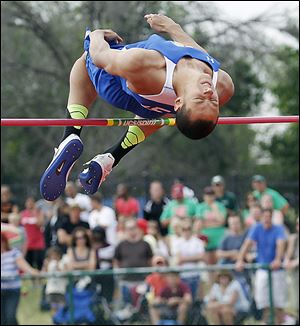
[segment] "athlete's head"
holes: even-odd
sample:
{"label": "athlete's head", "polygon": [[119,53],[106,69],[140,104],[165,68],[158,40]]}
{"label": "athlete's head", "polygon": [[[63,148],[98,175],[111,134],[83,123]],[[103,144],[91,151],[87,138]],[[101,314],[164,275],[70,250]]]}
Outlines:
{"label": "athlete's head", "polygon": [[219,112],[219,103],[217,91],[212,84],[212,81],[210,76],[206,74],[201,74],[201,75],[191,79],[184,87],[183,95],[177,98],[175,102],[176,118],[176,123],[179,130],[187,137],[191,139],[200,139],[205,137],[213,131],[217,123]]}

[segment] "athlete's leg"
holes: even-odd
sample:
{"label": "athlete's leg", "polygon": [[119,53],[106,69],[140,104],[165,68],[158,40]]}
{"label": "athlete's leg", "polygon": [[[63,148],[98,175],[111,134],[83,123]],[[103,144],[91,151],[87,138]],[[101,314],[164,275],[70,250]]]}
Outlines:
{"label": "athlete's leg", "polygon": [[[61,195],[64,190],[68,176],[73,166],[82,153],[83,145],[79,136],[82,128],[79,126],[71,126],[66,128],[62,140],[62,141],[56,150],[53,158],[43,175],[40,182],[40,191],[42,196],[47,200],[53,201]],[[70,89],[67,110],[67,116],[73,119],[86,118],[88,114],[88,108],[92,105],[96,98],[97,94],[92,83],[91,82],[86,69],[84,54],[74,64],[70,74]]]}
{"label": "athlete's leg", "polygon": [[117,165],[121,159],[123,157],[140,143],[144,141],[148,137],[162,127],[160,126],[130,126],[125,133],[121,138],[115,145],[108,149],[102,154],[96,156],[90,161],[86,163],[87,168],[81,173],[79,178],[82,185],[86,192],[92,194],[96,192],[109,173],[111,172],[113,167]]}

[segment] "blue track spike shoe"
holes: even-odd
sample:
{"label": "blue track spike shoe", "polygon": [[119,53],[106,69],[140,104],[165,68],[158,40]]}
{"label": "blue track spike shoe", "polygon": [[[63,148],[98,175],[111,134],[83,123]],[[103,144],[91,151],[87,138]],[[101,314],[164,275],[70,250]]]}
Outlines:
{"label": "blue track spike shoe", "polygon": [[40,181],[40,192],[43,198],[49,201],[53,201],[59,197],[64,191],[69,174],[73,166],[77,160],[80,156],[83,150],[83,144],[79,137],[75,134],[71,134],[60,144],[58,148],[55,148],[55,153],[53,159],[44,173]]}
{"label": "blue track spike shoe", "polygon": [[82,171],[79,176],[80,181],[84,189],[87,194],[94,194],[98,189],[112,170],[113,165],[115,160],[110,152],[105,154],[97,155],[90,161],[84,164],[85,170]]}

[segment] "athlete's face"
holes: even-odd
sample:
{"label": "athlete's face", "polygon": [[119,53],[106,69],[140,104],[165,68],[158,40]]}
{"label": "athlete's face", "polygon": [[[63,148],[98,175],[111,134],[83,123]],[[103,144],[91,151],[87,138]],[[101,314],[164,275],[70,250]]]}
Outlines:
{"label": "athlete's face", "polygon": [[186,84],[185,88],[184,95],[181,102],[178,102],[179,107],[184,104],[191,113],[191,118],[196,120],[201,119],[209,120],[216,122],[219,115],[219,101],[217,91],[213,85],[212,82],[211,76],[207,74],[201,74],[194,77],[191,77],[190,81]]}

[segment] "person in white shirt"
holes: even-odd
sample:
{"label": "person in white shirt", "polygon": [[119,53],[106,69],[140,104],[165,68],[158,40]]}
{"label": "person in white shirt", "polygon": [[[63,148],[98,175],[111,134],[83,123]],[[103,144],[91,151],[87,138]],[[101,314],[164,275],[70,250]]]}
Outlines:
{"label": "person in white shirt", "polygon": [[113,209],[109,207],[102,204],[102,197],[99,192],[91,197],[92,205],[92,209],[93,209],[89,215],[88,222],[92,230],[97,226],[100,226],[105,229],[106,233],[106,238],[108,243],[113,245],[117,244],[117,221],[115,213]]}
{"label": "person in white shirt", "polygon": [[[187,268],[193,268],[199,266],[199,262],[204,260],[205,254],[205,243],[192,233],[192,221],[188,219],[183,221],[181,225],[182,235],[181,239],[178,242],[177,248],[175,249],[175,253],[177,260],[177,264],[182,267]],[[200,275],[198,271],[182,272],[181,275],[181,279],[187,283],[190,287],[194,301],[197,297],[197,294],[200,282]]]}
{"label": "person in white shirt", "polygon": [[77,187],[75,183],[71,181],[68,181],[66,185],[65,191],[66,199],[66,203],[70,206],[78,205],[81,208],[80,219],[85,222],[88,222],[88,219],[90,211],[92,210],[91,199],[88,195],[84,194],[78,192]]}

